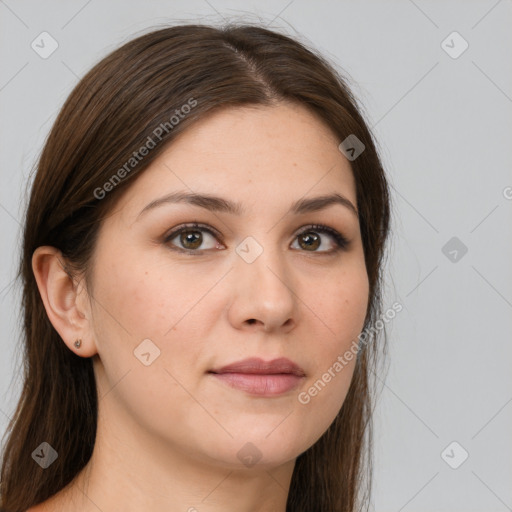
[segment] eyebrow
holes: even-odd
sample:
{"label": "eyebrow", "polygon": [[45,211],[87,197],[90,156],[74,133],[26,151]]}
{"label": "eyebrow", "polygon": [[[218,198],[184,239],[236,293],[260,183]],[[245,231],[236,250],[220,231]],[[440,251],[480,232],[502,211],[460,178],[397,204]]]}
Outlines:
{"label": "eyebrow", "polygon": [[[240,216],[246,211],[241,203],[232,201],[213,195],[201,193],[174,192],[155,200],[146,205],[137,216],[137,220],[144,213],[148,211],[164,204],[184,203],[194,205],[211,211],[222,212]],[[341,194],[335,193],[333,194],[301,199],[292,204],[288,212],[298,215],[322,210],[336,204],[340,204],[348,209],[359,219],[359,214],[353,203]]]}

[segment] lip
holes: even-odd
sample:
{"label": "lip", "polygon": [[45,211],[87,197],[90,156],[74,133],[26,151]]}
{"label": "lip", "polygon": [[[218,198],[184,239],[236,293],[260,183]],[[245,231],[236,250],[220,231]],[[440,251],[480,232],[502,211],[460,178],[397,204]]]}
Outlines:
{"label": "lip", "polygon": [[250,394],[262,396],[274,396],[283,394],[297,387],[305,376],[304,370],[292,361],[286,358],[280,358],[268,361],[258,358],[250,358],[227,365],[217,369],[210,370],[208,373],[232,387],[249,393]]}
{"label": "lip", "polygon": [[290,374],[302,377],[305,376],[305,371],[292,361],[286,358],[280,358],[268,361],[266,361],[260,358],[248,358],[222,367],[218,369],[209,370],[211,372],[217,374],[235,373],[267,375],[282,374]]}

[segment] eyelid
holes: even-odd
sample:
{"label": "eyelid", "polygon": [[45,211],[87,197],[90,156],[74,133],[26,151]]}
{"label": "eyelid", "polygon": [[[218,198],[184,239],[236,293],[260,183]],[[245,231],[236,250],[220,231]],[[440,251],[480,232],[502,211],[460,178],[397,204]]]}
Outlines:
{"label": "eyelid", "polygon": [[[321,224],[307,224],[299,228],[294,233],[293,237],[294,241],[300,234],[310,231],[317,231],[321,233],[327,234],[335,240],[336,247],[328,251],[303,251],[319,254],[333,254],[348,247],[350,240],[343,234],[337,230],[329,226]],[[221,233],[210,225],[196,222],[182,224],[174,228],[164,236],[164,243],[168,243],[182,232],[196,229],[200,231],[204,230],[219,240],[222,245],[224,245],[223,239]],[[198,250],[185,249],[175,246],[171,248],[181,252],[198,255],[212,249]]]}
{"label": "eyelid", "polygon": [[[303,233],[310,231],[316,231],[328,234],[336,240],[339,249],[346,248],[350,242],[346,236],[342,233],[335,229],[329,226],[322,224],[312,224],[303,226],[294,234],[294,238]],[[331,251],[312,251],[315,252],[324,253],[328,253],[335,252],[335,250]]]}
{"label": "eyelid", "polygon": [[[216,238],[224,245],[221,233],[214,228],[208,225],[196,222],[190,223],[185,223],[178,226],[172,229],[166,234],[164,236],[163,242],[168,243],[174,238],[180,234],[184,231],[192,231],[195,229],[207,232]],[[189,250],[178,247],[174,247],[175,249],[191,253],[201,253],[201,250]]]}

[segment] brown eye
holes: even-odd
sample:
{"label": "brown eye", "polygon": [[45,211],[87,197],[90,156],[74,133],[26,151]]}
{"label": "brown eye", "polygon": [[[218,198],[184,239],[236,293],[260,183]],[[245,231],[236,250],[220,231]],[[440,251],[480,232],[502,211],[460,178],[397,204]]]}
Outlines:
{"label": "brown eye", "polygon": [[211,229],[198,225],[190,225],[186,226],[182,226],[174,230],[165,238],[164,242],[171,245],[173,249],[185,251],[201,253],[202,250],[219,248],[222,246],[218,241],[217,236]]}
{"label": "brown eye", "polygon": [[316,250],[321,244],[320,237],[316,233],[312,232],[307,232],[302,234],[298,236],[300,246],[305,249],[311,249]]}
{"label": "brown eye", "polygon": [[[296,236],[296,240],[298,240],[299,248],[305,250],[306,252],[321,253],[334,253],[347,247],[349,242],[344,236],[334,229],[327,226],[315,224],[309,227]],[[327,234],[326,240],[331,240],[331,248],[325,248],[324,238]],[[318,250],[321,246],[322,250]]]}
{"label": "brown eye", "polygon": [[[223,249],[225,248],[219,240],[220,236],[210,228],[197,224],[179,226],[165,237],[164,242],[170,245],[170,249],[200,255],[203,250],[216,249]],[[346,248],[349,244],[349,241],[337,231],[327,226],[319,225],[315,225],[308,226],[307,229],[296,235],[294,243],[298,241],[299,247],[297,248],[307,252],[331,254]],[[330,240],[330,248],[328,240]]]}
{"label": "brown eye", "polygon": [[182,244],[184,248],[189,249],[197,249],[202,243],[202,235],[200,231],[184,231],[179,235],[180,239],[180,243]]}

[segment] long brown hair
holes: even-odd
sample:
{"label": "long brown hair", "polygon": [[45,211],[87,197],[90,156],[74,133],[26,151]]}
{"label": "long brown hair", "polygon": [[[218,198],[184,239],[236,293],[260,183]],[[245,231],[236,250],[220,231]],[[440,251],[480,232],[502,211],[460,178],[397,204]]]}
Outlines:
{"label": "long brown hair", "polygon": [[[390,220],[390,195],[385,175],[372,135],[344,77],[318,53],[289,37],[255,25],[228,25],[222,28],[193,24],[159,29],[133,39],[100,61],[75,87],[57,117],[39,159],[26,214],[18,278],[22,281],[23,341],[23,389],[15,414],[8,427],[0,479],[1,505],[6,512],[20,512],[51,497],[72,481],[91,457],[96,436],[97,394],[91,358],[80,358],[65,346],[48,318],[30,265],[35,248],[46,244],[60,249],[69,264],[69,273],[82,272],[89,286],[90,264],[100,224],[122,194],[178,134],[215,109],[248,105],[273,105],[281,101],[292,101],[315,112],[341,141],[354,134],[366,148],[351,164],[356,184],[359,219],[370,290],[365,329],[377,319],[382,309],[381,289],[383,258]],[[377,344],[375,331],[358,356],[350,388],[339,414],[324,435],[296,460],[287,505],[287,512],[345,512],[363,509],[371,492],[371,417],[374,398],[371,375],[376,368],[385,338]],[[46,469],[42,469],[30,455],[42,442],[48,442],[60,456]],[[152,138],[154,146],[140,162],[129,159]],[[175,112],[180,122],[169,121]]]}

